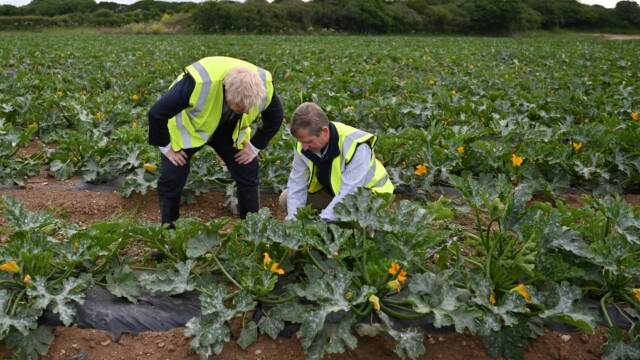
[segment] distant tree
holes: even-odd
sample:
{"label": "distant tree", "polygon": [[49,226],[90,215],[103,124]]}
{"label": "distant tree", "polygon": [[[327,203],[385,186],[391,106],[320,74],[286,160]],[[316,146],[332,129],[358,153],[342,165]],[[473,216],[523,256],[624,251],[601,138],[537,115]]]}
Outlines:
{"label": "distant tree", "polygon": [[96,2],[93,0],[34,0],[25,8],[28,8],[29,13],[38,15],[49,16],[55,16],[73,13],[77,12],[81,13],[92,12],[96,7]]}
{"label": "distant tree", "polygon": [[526,30],[526,24],[525,19],[528,9],[522,0],[470,0],[465,5],[471,19],[471,26],[473,31],[483,33],[508,33],[520,30]]}
{"label": "distant tree", "polygon": [[637,2],[633,1],[619,1],[615,7],[615,12],[617,17],[625,21],[629,24],[633,26],[640,26],[640,6]]}

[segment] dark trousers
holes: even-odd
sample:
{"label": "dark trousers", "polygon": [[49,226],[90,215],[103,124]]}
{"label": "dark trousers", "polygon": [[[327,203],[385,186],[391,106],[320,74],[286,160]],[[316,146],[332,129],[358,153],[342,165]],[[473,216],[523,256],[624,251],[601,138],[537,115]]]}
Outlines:
{"label": "dark trousers", "polygon": [[[250,164],[242,165],[237,163],[233,157],[240,151],[234,147],[232,138],[233,126],[219,126],[206,144],[211,146],[222,159],[235,182],[237,187],[238,205],[241,218],[245,217],[248,212],[257,212],[260,206],[258,186],[259,182],[259,162],[257,156]],[[182,150],[188,155],[187,164],[182,166],[173,165],[165,156],[161,156],[161,173],[158,183],[157,189],[160,201],[162,223],[172,224],[179,216],[179,210],[181,194],[190,171],[190,161],[192,156],[203,147]]]}

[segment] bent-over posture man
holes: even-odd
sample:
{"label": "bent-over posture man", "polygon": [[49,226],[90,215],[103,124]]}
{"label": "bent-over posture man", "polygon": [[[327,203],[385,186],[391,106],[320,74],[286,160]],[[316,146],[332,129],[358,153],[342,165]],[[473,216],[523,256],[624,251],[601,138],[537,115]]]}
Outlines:
{"label": "bent-over posture man", "polygon": [[287,213],[287,219],[293,219],[298,209],[309,203],[316,209],[321,210],[320,217],[327,221],[335,220],[333,208],[346,195],[354,192],[358,187],[365,187],[379,193],[392,193],[394,188],[383,165],[375,157],[373,150],[377,139],[375,135],[341,123],[329,121],[323,110],[316,103],[307,102],[300,105],[293,114],[290,129],[293,136],[298,140],[294,154],[293,167],[288,180],[287,189],[280,195],[280,204]]}
{"label": "bent-over posture man", "polygon": [[[281,103],[274,91],[271,73],[246,61],[228,57],[206,57],[188,66],[167,91],[154,105],[149,112],[149,143],[158,146],[162,152],[161,173],[158,183],[158,190],[162,223],[171,224],[179,217],[180,197],[188,176],[191,157],[205,145],[211,146],[223,160],[236,184],[240,216],[244,218],[248,212],[254,212],[260,209],[259,190],[259,165],[257,156],[260,149],[264,149],[279,129],[284,115]],[[263,124],[252,138],[250,125],[261,114]]]}

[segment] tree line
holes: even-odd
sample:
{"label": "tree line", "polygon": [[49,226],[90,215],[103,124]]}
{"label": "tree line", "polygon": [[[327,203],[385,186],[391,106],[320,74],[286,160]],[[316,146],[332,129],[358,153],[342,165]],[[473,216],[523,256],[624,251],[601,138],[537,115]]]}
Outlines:
{"label": "tree line", "polygon": [[93,0],[33,0],[30,4],[20,7],[6,5],[0,6],[0,23],[21,18],[49,18],[48,23],[57,24],[51,19],[58,19],[61,26],[87,25],[110,26],[119,26],[135,22],[153,21],[174,14],[189,14],[180,18],[192,30],[208,33],[230,32],[277,33],[337,32],[382,34],[395,33],[451,33],[474,34],[502,34],[541,29],[610,29],[634,31],[640,30],[640,6],[634,1],[619,1],[613,9],[582,4],[575,0],[316,0],[305,2],[298,0],[275,0],[270,3],[264,0],[248,0],[244,2],[224,1],[209,1],[202,3],[181,3],[145,0],[129,5],[106,2],[97,3]]}

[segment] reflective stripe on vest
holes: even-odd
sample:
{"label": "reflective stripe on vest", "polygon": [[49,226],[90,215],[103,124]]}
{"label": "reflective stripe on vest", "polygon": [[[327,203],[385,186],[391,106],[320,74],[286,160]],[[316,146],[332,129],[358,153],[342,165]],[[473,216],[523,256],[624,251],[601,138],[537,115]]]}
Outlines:
{"label": "reflective stripe on vest", "polygon": [[[243,141],[250,139],[251,133],[250,125],[269,104],[273,95],[273,88],[271,74],[265,70],[242,60],[225,57],[210,57],[202,59],[186,68],[187,72],[194,78],[196,85],[189,101],[190,107],[182,111],[169,120],[168,126],[171,137],[171,145],[174,152],[182,149],[199,147],[205,144],[217,128],[222,110],[223,98],[223,79],[230,70],[237,67],[245,68],[256,72],[266,93],[249,112],[244,114],[237,124],[232,136],[235,147],[241,149]],[[182,74],[174,83],[181,79]]]}

